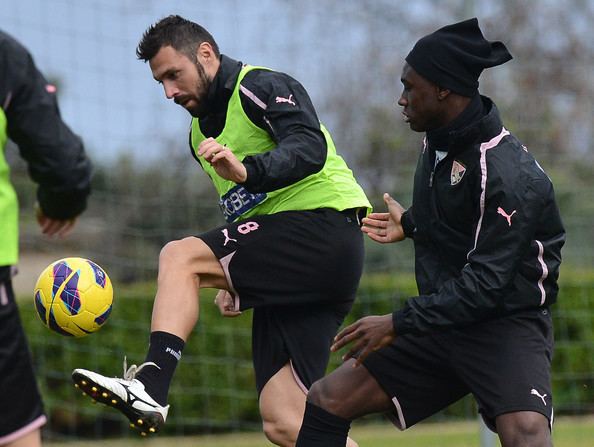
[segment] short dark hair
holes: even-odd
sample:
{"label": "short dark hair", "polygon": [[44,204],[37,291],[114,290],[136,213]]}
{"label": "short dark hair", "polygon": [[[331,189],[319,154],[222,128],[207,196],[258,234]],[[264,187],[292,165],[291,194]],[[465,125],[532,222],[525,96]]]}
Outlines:
{"label": "short dark hair", "polygon": [[178,15],[171,15],[164,18],[152,25],[145,31],[139,44],[136,50],[136,54],[138,58],[146,62],[153,58],[163,46],[170,46],[183,54],[195,62],[197,62],[196,52],[200,44],[207,41],[212,47],[217,58],[220,58],[219,48],[212,35],[203,27]]}

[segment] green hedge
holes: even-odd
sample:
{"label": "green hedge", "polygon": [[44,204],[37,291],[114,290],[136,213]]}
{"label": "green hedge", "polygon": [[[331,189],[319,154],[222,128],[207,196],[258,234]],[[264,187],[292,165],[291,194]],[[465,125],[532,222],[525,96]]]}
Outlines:
{"label": "green hedge", "polygon": [[[100,332],[81,339],[71,339],[52,333],[42,325],[34,311],[32,300],[25,296],[21,301],[21,317],[29,335],[32,352],[50,419],[50,437],[65,434],[94,437],[128,433],[127,423],[117,412],[102,405],[92,406],[88,397],[83,397],[73,388],[70,378],[71,370],[78,367],[91,369],[112,376],[120,376],[124,356],[128,356],[128,363],[142,363],[147,346],[154,289],[153,284],[138,284],[133,286],[117,286],[113,312],[108,323]],[[171,434],[259,429],[260,423],[251,358],[251,311],[246,312],[235,320],[222,318],[213,304],[214,291],[203,291],[200,322],[189,340],[175,376],[170,395],[171,412],[164,432]],[[564,273],[559,300],[553,311],[557,341],[554,362],[554,387],[556,414],[592,413],[594,398],[594,301],[590,298],[594,285],[594,271]],[[364,276],[357,301],[347,319],[347,324],[364,315],[389,313],[417,290],[412,275],[373,274]],[[474,402],[469,397],[436,417],[474,417]],[[340,353],[332,354],[329,371],[340,363]]]}

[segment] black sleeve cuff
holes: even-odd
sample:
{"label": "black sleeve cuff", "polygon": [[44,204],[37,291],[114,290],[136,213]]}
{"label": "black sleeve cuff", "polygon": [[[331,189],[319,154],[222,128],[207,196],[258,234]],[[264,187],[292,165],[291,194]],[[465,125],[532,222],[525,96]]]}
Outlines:
{"label": "black sleeve cuff", "polygon": [[399,322],[400,316],[400,312],[398,311],[396,311],[392,313],[392,317],[393,327],[394,332],[396,335],[400,335],[400,333],[398,329],[400,326]]}
{"label": "black sleeve cuff", "polygon": [[259,191],[253,191],[254,187],[259,183],[259,178],[257,168],[250,160],[250,157],[246,157],[243,161],[244,166],[246,169],[246,180],[241,185],[249,192],[261,192]]}
{"label": "black sleeve cuff", "polygon": [[414,235],[416,227],[410,210],[406,210],[401,217],[401,223],[404,233],[406,237],[414,239]]}
{"label": "black sleeve cuff", "polygon": [[78,216],[86,209],[87,203],[87,199],[90,189],[76,192],[60,193],[50,193],[39,187],[37,194],[39,204],[45,216],[53,219],[62,220],[71,219]]}

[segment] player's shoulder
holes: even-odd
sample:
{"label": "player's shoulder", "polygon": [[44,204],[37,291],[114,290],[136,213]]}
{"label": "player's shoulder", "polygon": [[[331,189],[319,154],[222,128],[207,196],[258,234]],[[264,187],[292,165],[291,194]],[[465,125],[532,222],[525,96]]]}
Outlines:
{"label": "player's shoulder", "polygon": [[17,62],[24,59],[29,57],[29,52],[20,42],[10,35],[0,29],[0,51],[3,57],[9,59],[13,62]]}
{"label": "player's shoulder", "polygon": [[263,66],[247,66],[251,70],[245,75],[244,79],[254,80],[258,80],[262,82],[272,82],[276,80],[294,80],[294,78],[286,73],[270,68]]}
{"label": "player's shoulder", "polygon": [[275,92],[284,91],[289,86],[294,86],[295,84],[299,84],[298,81],[286,73],[263,67],[256,67],[245,75],[241,83],[243,85],[251,90],[260,92],[265,95],[269,95]]}

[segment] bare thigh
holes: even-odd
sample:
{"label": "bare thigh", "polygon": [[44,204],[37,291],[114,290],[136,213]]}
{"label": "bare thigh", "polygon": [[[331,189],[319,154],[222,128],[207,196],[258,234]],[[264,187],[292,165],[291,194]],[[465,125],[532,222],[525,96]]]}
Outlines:
{"label": "bare thigh", "polygon": [[375,379],[364,366],[353,367],[355,361],[351,359],[343,364],[329,375],[313,384],[308,395],[308,401],[335,415],[348,420],[352,420],[368,414],[386,412],[393,409],[393,402]]}

